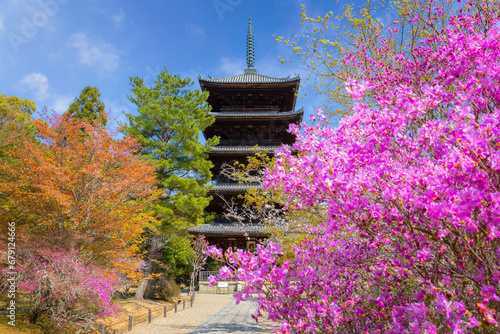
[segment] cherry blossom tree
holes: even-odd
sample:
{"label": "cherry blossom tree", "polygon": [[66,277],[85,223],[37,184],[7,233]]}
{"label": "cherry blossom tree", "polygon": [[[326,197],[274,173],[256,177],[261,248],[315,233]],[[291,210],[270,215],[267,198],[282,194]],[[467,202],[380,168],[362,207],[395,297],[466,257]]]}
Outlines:
{"label": "cherry blossom tree", "polygon": [[209,245],[207,239],[202,235],[198,235],[193,238],[192,244],[194,255],[191,261],[193,267],[191,275],[190,283],[189,294],[195,294],[194,286],[196,278],[198,274],[205,264],[208,256],[206,253],[208,245]]}
{"label": "cherry blossom tree", "polygon": [[[61,252],[41,249],[34,251],[20,249],[17,254],[21,261],[22,269],[17,276],[13,276],[7,271],[0,271],[1,280],[16,277],[17,291],[30,296],[30,323],[40,325],[50,332],[56,332],[62,330],[82,333],[97,329],[98,320],[115,313],[119,309],[110,301],[115,290],[118,281],[103,270],[89,263],[88,259],[77,251]],[[43,322],[42,319],[49,319],[50,323]]]}

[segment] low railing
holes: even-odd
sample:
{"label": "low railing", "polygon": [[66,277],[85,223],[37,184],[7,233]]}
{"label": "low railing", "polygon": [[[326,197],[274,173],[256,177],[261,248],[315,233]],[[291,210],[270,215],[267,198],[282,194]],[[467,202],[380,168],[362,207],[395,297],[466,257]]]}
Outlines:
{"label": "low railing", "polygon": [[277,111],[280,111],[280,106],[270,105],[268,106],[258,106],[254,107],[238,106],[222,106],[219,110],[223,112],[228,111],[234,111],[239,112],[237,111],[254,112]]}
{"label": "low railing", "polygon": [[199,281],[208,281],[208,277],[211,276],[218,276],[219,272],[217,271],[200,271],[199,276]]}
{"label": "low railing", "polygon": [[245,139],[221,139],[219,145],[222,146],[238,145],[243,146],[250,146],[252,147],[256,145],[261,146],[272,145],[279,146],[283,145],[280,139],[261,138],[257,136],[256,138],[252,138],[251,140]]}

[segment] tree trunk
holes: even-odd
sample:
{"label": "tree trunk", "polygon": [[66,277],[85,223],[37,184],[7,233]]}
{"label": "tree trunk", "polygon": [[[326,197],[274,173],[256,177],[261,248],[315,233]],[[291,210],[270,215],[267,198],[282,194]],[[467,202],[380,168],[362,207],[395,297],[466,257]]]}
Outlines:
{"label": "tree trunk", "polygon": [[150,281],[150,277],[153,271],[152,269],[153,263],[153,259],[155,252],[159,249],[158,238],[157,234],[150,237],[151,241],[147,256],[146,265],[144,271],[144,278],[140,280],[138,288],[135,294],[135,300],[144,300],[144,296],[149,285]]}
{"label": "tree trunk", "polygon": [[136,292],[135,295],[135,299],[138,300],[144,300],[144,295],[149,285],[150,278],[146,278],[151,274],[144,273],[147,275],[142,279],[141,279]]}
{"label": "tree trunk", "polygon": [[192,292],[194,295],[194,285],[196,272],[194,269],[191,275],[190,285],[188,295],[191,295]]}
{"label": "tree trunk", "polygon": [[30,315],[30,316],[29,320],[30,324],[36,324],[39,314],[39,312],[35,310],[36,311],[31,310]]}

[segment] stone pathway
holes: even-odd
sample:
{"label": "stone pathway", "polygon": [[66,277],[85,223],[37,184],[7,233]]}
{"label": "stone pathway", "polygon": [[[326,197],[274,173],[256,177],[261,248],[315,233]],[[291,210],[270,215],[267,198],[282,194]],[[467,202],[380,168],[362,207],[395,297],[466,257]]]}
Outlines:
{"label": "stone pathway", "polygon": [[256,313],[256,301],[252,299],[248,299],[247,301],[241,302],[238,305],[233,301],[223,308],[217,313],[194,330],[189,334],[202,334],[207,333],[216,334],[231,333],[235,334],[252,333],[274,333],[269,326],[257,324],[251,315]]}
{"label": "stone pathway", "polygon": [[255,312],[257,305],[256,301],[251,299],[236,305],[235,300],[230,294],[204,294],[200,295],[196,295],[194,306],[181,310],[177,313],[169,312],[166,318],[162,316],[153,319],[151,324],[144,323],[135,326],[130,334],[191,334],[211,333],[215,334],[219,333],[231,333],[235,334],[244,333],[257,333],[274,334],[273,328],[279,327],[279,325],[270,321],[260,318],[258,325],[251,316]]}

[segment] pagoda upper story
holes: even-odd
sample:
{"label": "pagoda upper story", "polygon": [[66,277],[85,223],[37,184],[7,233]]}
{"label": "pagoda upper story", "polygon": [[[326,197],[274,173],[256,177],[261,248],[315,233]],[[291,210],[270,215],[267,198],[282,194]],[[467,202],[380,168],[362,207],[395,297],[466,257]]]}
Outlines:
{"label": "pagoda upper story", "polygon": [[286,131],[290,123],[300,123],[303,115],[303,109],[295,110],[296,98],[300,82],[300,77],[277,78],[259,74],[254,67],[254,52],[252,27],[250,20],[247,38],[247,67],[242,74],[223,78],[199,77],[199,81],[202,91],[209,91],[208,103],[212,106],[211,115],[215,116],[216,121],[204,131],[205,138],[210,138],[216,135],[220,137],[219,147],[230,146],[256,146],[262,147],[271,146],[280,146],[284,144],[290,144],[294,143],[294,137]]}
{"label": "pagoda upper story", "polygon": [[211,93],[208,99],[208,103],[212,106],[214,112],[233,112],[237,111],[258,112],[287,112],[295,109],[296,94],[298,90],[300,81],[299,77],[276,78],[267,76],[257,73],[255,69],[246,69],[244,73],[230,77],[222,78],[199,78],[201,89]]}

